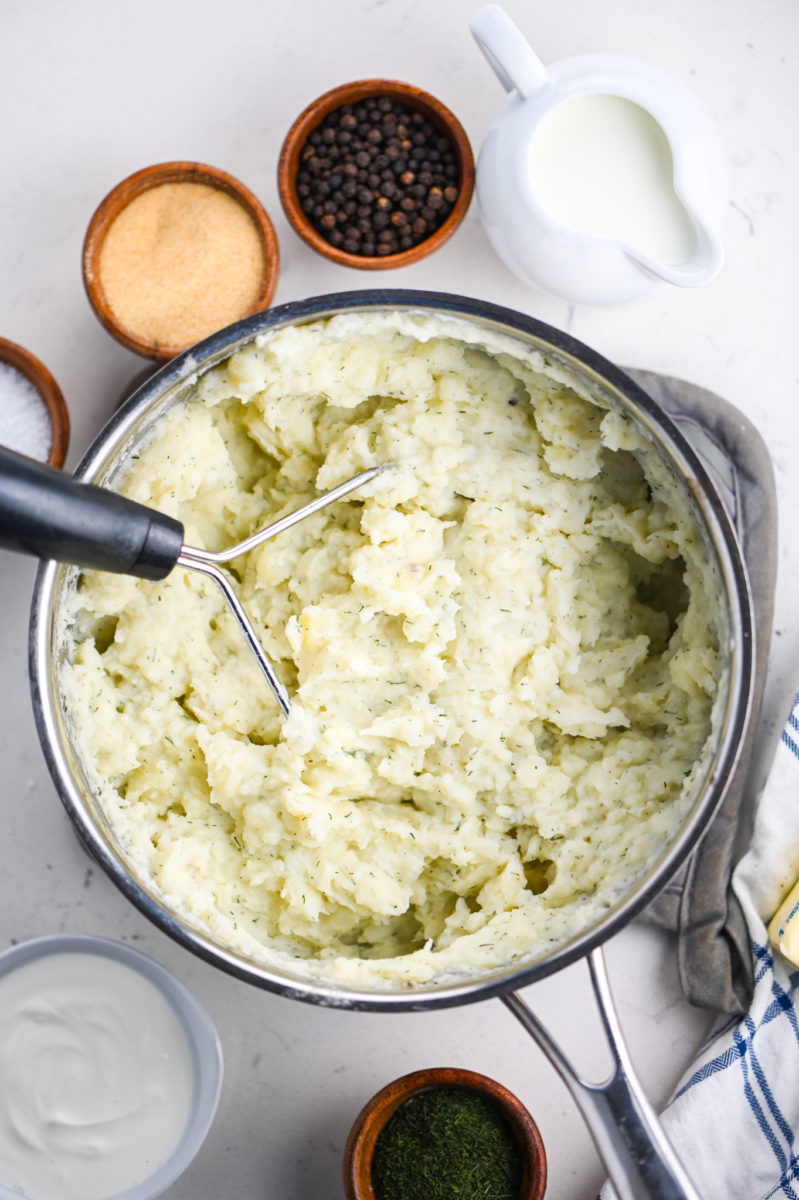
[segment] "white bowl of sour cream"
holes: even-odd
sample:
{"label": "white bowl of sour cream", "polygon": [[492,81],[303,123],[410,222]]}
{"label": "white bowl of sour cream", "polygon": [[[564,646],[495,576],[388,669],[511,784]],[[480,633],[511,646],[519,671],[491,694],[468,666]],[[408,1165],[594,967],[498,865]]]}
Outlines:
{"label": "white bowl of sour cream", "polygon": [[0,1200],[150,1200],[164,1191],[187,1167],[203,1143],[216,1111],[222,1080],[222,1052],[213,1023],[188,990],[162,966],[127,945],[92,936],[62,935],[28,941],[0,953]]}

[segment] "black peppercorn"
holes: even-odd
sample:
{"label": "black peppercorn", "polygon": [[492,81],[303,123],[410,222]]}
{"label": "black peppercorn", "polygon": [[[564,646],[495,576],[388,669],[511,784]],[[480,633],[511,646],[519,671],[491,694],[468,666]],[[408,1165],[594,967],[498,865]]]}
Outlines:
{"label": "black peppercorn", "polygon": [[352,255],[385,257],[410,249],[430,236],[444,222],[457,198],[459,173],[457,156],[452,140],[423,113],[388,96],[376,96],[354,105],[346,103],[328,114],[301,147],[295,187],[301,205],[319,234],[328,242]]}

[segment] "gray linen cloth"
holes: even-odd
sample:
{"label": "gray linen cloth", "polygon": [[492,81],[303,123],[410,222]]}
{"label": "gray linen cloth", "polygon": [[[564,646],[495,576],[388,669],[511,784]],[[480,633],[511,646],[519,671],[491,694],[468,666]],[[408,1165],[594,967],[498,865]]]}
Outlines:
{"label": "gray linen cloth", "polygon": [[749,573],[756,616],[756,673],[752,709],[739,763],[721,807],[692,855],[643,915],[645,921],[677,932],[679,973],[684,994],[692,1005],[732,1014],[745,1013],[751,1001],[754,983],[748,932],[741,908],[730,887],[737,837],[745,798],[753,739],[762,698],[773,618],[777,555],[777,513],[774,477],[769,453],[757,429],[742,413],[718,395],[687,382],[650,372],[631,370],[627,372],[673,419],[704,460],[734,520]]}

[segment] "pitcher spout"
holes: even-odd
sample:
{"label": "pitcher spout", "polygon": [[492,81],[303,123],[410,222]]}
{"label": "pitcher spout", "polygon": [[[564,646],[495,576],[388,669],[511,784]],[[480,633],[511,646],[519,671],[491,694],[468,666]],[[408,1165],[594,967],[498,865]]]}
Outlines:
{"label": "pitcher spout", "polygon": [[653,276],[678,287],[691,288],[701,286],[711,281],[720,271],[724,262],[724,250],[720,238],[700,222],[694,221],[696,245],[693,255],[683,263],[667,264],[644,252],[631,247],[625,247],[625,253],[637,265]]}

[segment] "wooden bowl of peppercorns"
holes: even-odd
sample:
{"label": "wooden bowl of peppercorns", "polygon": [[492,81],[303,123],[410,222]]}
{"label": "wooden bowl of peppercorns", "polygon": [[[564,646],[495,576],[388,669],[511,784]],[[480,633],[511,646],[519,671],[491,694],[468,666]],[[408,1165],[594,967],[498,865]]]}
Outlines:
{"label": "wooden bowl of peppercorns", "polygon": [[469,141],[456,116],[431,94],[411,85],[380,78],[343,84],[316,99],[297,118],[284,139],[277,171],[281,203],[294,230],[316,251],[337,263],[367,270],[395,268],[423,259],[447,241],[465,217],[474,189],[474,159]]}

